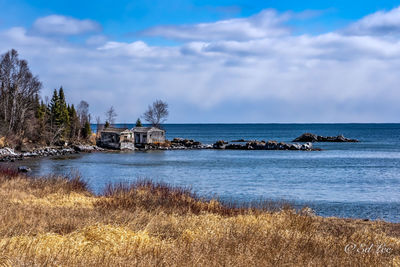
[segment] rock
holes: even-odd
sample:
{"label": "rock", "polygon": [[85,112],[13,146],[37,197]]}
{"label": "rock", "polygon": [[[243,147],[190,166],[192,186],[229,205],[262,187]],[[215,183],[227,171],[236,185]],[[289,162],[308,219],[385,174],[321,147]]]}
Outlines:
{"label": "rock", "polygon": [[311,217],[315,217],[316,216],[316,212],[312,209],[308,207],[305,207],[300,210],[300,215],[305,216]]}
{"label": "rock", "polygon": [[15,153],[13,149],[6,147],[1,149],[0,150],[0,155],[3,156],[15,156],[18,154],[16,153]]}
{"label": "rock", "polygon": [[222,145],[225,146],[225,149],[238,150],[242,150],[246,148],[245,146],[238,144],[231,144],[225,145],[226,144]]}
{"label": "rock", "polygon": [[294,142],[317,142],[318,140],[318,136],[314,134],[310,133],[306,133],[302,134],[299,138],[298,136],[297,138],[292,141]]}
{"label": "rock", "polygon": [[275,141],[273,141],[269,140],[271,141],[267,141],[266,146],[267,149],[273,150],[277,149],[278,145],[279,144]]}
{"label": "rock", "polygon": [[27,152],[20,154],[20,156],[27,157],[27,158],[32,157],[36,157],[40,155],[35,151],[33,152]]}
{"label": "rock", "polygon": [[306,150],[305,147],[301,146],[303,145],[295,144],[291,144],[289,149],[292,150]]}
{"label": "rock", "polygon": [[[82,145],[78,144],[80,145],[75,145],[73,146],[73,150],[69,148],[65,148],[64,150],[66,149],[73,151],[80,152],[90,152],[88,153],[95,151],[101,151],[105,150],[97,146],[93,145]],[[72,153],[74,152],[70,152]]]}
{"label": "rock", "polygon": [[230,142],[251,142],[251,140],[239,139],[237,140],[233,140]]}
{"label": "rock", "polygon": [[221,140],[217,141],[217,142],[213,144],[213,148],[218,149],[224,149],[226,148],[226,144],[228,144],[228,142]]}
{"label": "rock", "polygon": [[6,148],[0,149],[0,157],[1,161],[9,161],[13,162],[16,160],[22,160],[26,158],[41,157],[53,156],[58,155],[64,155],[76,153],[75,149],[68,147],[64,148],[60,148],[42,147],[43,148],[38,148],[31,151],[25,152],[14,152],[14,150],[9,148]]}
{"label": "rock", "polygon": [[[170,143],[169,147],[172,149],[198,149],[202,148],[203,145],[199,142],[192,139],[174,138]],[[154,149],[159,149],[167,147],[167,146],[165,145],[169,143],[167,141],[165,144],[161,144],[158,146],[154,147]]]}
{"label": "rock", "polygon": [[19,166],[18,168],[18,172],[23,173],[31,172],[31,169],[29,167],[25,166]]}
{"label": "rock", "polygon": [[302,145],[301,144],[301,149],[304,150],[309,150],[313,149],[313,144],[310,142],[308,142],[306,143]]}
{"label": "rock", "polygon": [[166,141],[162,143],[158,143],[146,144],[143,150],[143,151],[150,150],[176,150],[197,149],[204,149],[209,148],[208,145],[203,145],[201,142],[191,139],[175,138],[170,141],[166,140]]}
{"label": "rock", "polygon": [[320,136],[310,133],[305,133],[293,140],[293,142],[359,142],[359,141],[355,139],[351,139],[347,138],[342,135],[334,136]]}
{"label": "rock", "polygon": [[120,150],[123,150],[134,151],[135,149],[134,143],[130,142],[122,142],[121,145]]}
{"label": "rock", "polygon": [[317,149],[313,149],[311,141],[305,144],[292,144],[281,142],[279,143],[275,141],[267,141],[269,142],[261,141],[251,141],[246,143],[245,145],[241,144],[233,143],[235,144],[229,144],[226,142],[221,140],[216,142],[213,146],[214,149],[219,149],[242,150],[305,150],[303,151],[312,150],[319,150]]}

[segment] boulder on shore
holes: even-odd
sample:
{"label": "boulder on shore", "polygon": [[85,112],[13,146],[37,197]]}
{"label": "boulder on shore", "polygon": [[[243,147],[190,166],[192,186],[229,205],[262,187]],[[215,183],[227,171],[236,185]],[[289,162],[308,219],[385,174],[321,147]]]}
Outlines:
{"label": "boulder on shore", "polygon": [[356,139],[353,139],[347,138],[342,135],[334,136],[321,136],[310,133],[305,133],[293,140],[293,142],[360,142]]}
{"label": "boulder on shore", "polygon": [[74,145],[73,148],[76,152],[90,152],[88,153],[95,151],[100,151],[105,150],[95,145],[88,145],[76,144],[78,145]]}
{"label": "boulder on shore", "polygon": [[31,169],[29,167],[25,166],[19,166],[18,168],[18,172],[22,173],[26,173],[31,171]]}

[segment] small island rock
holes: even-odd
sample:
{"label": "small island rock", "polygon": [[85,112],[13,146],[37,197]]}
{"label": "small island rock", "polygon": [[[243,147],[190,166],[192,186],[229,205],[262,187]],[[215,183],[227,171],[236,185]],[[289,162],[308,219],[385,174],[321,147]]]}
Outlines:
{"label": "small island rock", "polygon": [[342,135],[334,136],[321,136],[310,133],[305,133],[293,140],[293,142],[359,142],[358,140],[354,139],[347,138]]}

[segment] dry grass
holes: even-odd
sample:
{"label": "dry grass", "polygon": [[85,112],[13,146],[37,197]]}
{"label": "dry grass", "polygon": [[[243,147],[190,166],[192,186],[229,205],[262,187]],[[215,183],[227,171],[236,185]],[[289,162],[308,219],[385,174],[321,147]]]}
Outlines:
{"label": "dry grass", "polygon": [[4,148],[5,147],[7,143],[5,137],[3,136],[4,137],[0,137],[0,148]]}
{"label": "dry grass", "polygon": [[97,134],[96,133],[92,133],[89,137],[89,143],[93,145],[96,145],[97,138]]}
{"label": "dry grass", "polygon": [[[89,192],[85,183],[77,177],[54,177],[30,178],[9,170],[0,170],[0,266],[208,266],[400,266],[400,226],[396,224],[332,218],[326,218],[298,213],[286,207],[281,209],[270,205],[258,209],[232,206],[213,200],[209,201],[199,198],[188,190],[142,181],[127,186],[121,185],[109,186],[102,196],[96,196]],[[344,252],[347,244],[384,245],[392,249],[389,253],[376,253],[376,246],[367,253]]]}

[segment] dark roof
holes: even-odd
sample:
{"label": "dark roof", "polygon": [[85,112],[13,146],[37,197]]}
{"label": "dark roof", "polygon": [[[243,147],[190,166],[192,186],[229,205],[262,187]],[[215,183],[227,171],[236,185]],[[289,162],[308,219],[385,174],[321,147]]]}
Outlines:
{"label": "dark roof", "polygon": [[152,131],[160,131],[164,132],[164,130],[154,127],[135,127],[131,130],[134,132],[145,133]]}
{"label": "dark roof", "polygon": [[108,127],[104,129],[103,128],[102,132],[117,133],[121,133],[127,130],[130,130],[127,128],[120,128]]}

